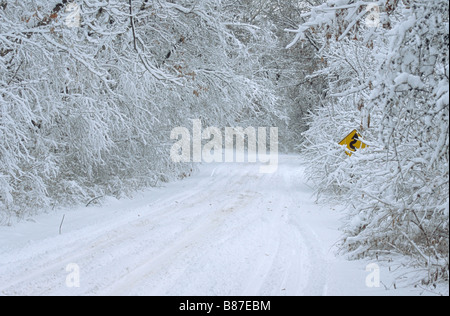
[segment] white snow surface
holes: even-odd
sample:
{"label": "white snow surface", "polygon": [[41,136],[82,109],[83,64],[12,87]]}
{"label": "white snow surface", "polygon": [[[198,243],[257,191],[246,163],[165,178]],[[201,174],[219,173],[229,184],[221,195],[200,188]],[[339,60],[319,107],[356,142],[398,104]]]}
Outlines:
{"label": "white snow surface", "polygon": [[[53,211],[16,224],[10,227],[0,227],[0,295],[156,295],[223,296],[348,295],[428,295],[428,291],[411,287],[393,288],[393,276],[387,265],[380,264],[381,287],[377,288],[366,287],[367,266],[371,261],[348,261],[336,254],[336,244],[340,236],[340,219],[343,215],[338,206],[320,206],[315,203],[312,189],[305,183],[300,158],[296,156],[281,156],[279,170],[273,174],[259,174],[259,164],[206,164],[191,178],[137,194],[134,198],[119,200],[108,198],[101,206]],[[70,273],[66,269],[70,263],[79,266],[80,287],[67,287],[66,279]],[[65,216],[60,235],[59,229],[63,215]]]}

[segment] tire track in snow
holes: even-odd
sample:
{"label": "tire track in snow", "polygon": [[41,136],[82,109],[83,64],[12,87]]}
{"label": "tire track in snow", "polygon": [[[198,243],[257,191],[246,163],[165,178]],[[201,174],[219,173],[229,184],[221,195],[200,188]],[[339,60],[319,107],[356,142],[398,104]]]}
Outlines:
{"label": "tire track in snow", "polygon": [[[192,253],[198,252],[207,244],[215,243],[212,237],[217,229],[232,215],[244,208],[252,201],[251,196],[245,194],[240,187],[234,187],[228,191],[224,191],[224,182],[230,183],[228,178],[221,180],[221,184],[209,184],[207,192],[208,200],[216,201],[219,206],[218,208],[214,208],[209,212],[203,214],[199,223],[192,229],[183,233],[169,248],[156,256],[151,256],[147,258],[136,268],[125,275],[117,282],[113,285],[112,289],[107,292],[108,295],[122,295],[130,292],[147,278],[160,272],[166,268],[171,262],[184,258],[192,257]],[[239,177],[233,176],[228,176],[238,183],[243,184],[249,175],[245,174]],[[190,205],[191,208],[199,204],[204,204],[205,200],[195,202]],[[152,294],[158,295],[158,291],[151,289]],[[159,291],[164,290],[161,286]],[[210,189],[216,187],[216,189]]]}
{"label": "tire track in snow", "polygon": [[[63,237],[56,245],[52,243],[50,248],[45,248],[38,244],[34,244],[29,247],[31,251],[22,251],[26,255],[21,255],[19,260],[15,260],[15,255],[11,256],[10,264],[14,268],[4,272],[0,269],[3,275],[8,276],[9,280],[2,280],[5,285],[0,285],[0,292],[5,295],[12,294],[21,295],[21,288],[27,292],[29,288],[39,290],[31,295],[43,295],[54,287],[64,285],[65,278],[61,278],[65,273],[66,264],[77,262],[81,266],[86,266],[85,262],[103,252],[111,251],[125,242],[132,242],[133,238],[146,232],[151,224],[166,220],[185,209],[203,201],[209,193],[204,191],[205,185],[202,181],[198,187],[169,198],[153,202],[152,211],[140,218],[130,222],[128,221],[120,223],[115,227],[107,226],[106,229],[102,227],[99,232],[90,230],[88,237],[78,236],[73,240],[68,241]],[[36,285],[47,283],[46,290],[42,290]],[[46,239],[40,243],[47,243]],[[33,248],[39,249],[36,253]],[[208,188],[214,188],[213,184]],[[28,282],[32,286],[27,286]]]}

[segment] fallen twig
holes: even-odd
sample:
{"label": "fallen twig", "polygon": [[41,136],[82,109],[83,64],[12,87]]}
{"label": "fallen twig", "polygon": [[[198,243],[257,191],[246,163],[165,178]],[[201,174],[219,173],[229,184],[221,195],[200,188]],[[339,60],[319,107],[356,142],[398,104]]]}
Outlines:
{"label": "fallen twig", "polygon": [[62,226],[65,218],[65,214],[64,213],[59,229],[59,233],[61,236],[62,232]]}
{"label": "fallen twig", "polygon": [[101,196],[99,196],[92,199],[86,204],[86,207],[89,207],[90,205],[91,204],[95,201],[99,199],[104,197],[103,195]]}

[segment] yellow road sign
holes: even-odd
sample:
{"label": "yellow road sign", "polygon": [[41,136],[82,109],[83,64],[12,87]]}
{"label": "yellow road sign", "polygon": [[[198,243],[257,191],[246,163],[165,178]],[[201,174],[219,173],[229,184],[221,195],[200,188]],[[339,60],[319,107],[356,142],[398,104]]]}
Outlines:
{"label": "yellow road sign", "polygon": [[350,134],[343,139],[339,144],[340,146],[346,145],[348,150],[346,150],[346,154],[350,156],[352,156],[352,152],[356,152],[357,150],[366,148],[369,146],[360,140],[362,137],[358,132],[357,130],[353,130]]}

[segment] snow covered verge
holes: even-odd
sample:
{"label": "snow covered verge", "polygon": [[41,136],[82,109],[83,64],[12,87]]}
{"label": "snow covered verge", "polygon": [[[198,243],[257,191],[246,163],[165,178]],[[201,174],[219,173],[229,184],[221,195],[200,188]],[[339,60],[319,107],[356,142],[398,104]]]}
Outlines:
{"label": "snow covered verge", "polygon": [[[322,46],[323,69],[316,74],[329,82],[328,96],[320,107],[308,118],[310,127],[305,136],[303,149],[309,179],[316,189],[319,198],[339,201],[347,205],[348,214],[344,230],[345,234],[340,244],[342,252],[353,258],[404,258],[404,263],[418,272],[410,276],[412,282],[434,286],[449,282],[449,38],[448,1],[434,0],[391,1],[385,0],[374,2],[362,1],[333,0],[314,8],[304,16],[308,19],[297,32],[296,42],[306,35],[312,36]],[[355,128],[359,131],[368,148],[358,151],[349,157],[338,143]]]}
{"label": "snow covered verge", "polygon": [[106,198],[100,206],[56,210],[33,217],[9,227],[0,227],[0,295],[196,295],[200,296],[221,295],[271,295],[275,296],[296,295],[372,295],[386,296],[409,295],[448,295],[448,287],[433,288],[411,285],[410,269],[402,267],[402,261],[385,262],[373,259],[348,261],[338,255],[336,244],[342,233],[339,229],[343,213],[335,203],[320,206],[315,203],[312,189],[306,184],[305,171],[298,156],[281,156],[278,173],[262,175],[257,164],[213,164],[201,166],[199,173],[190,178],[169,184],[164,188],[149,189],[141,192],[131,199]]}

